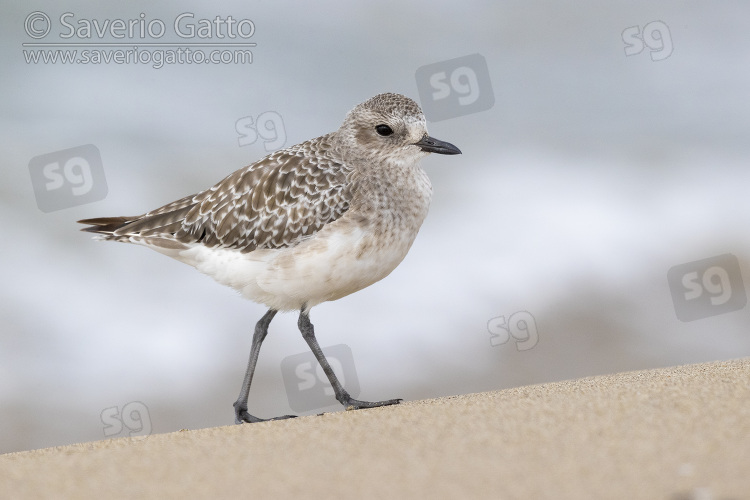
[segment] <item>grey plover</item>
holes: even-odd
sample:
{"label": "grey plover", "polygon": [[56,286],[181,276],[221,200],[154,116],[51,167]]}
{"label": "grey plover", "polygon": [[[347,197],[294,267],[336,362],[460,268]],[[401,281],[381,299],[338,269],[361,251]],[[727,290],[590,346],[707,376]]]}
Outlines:
{"label": "grey plover", "polygon": [[[97,238],[143,245],[192,266],[269,309],[255,326],[249,361],[238,400],[234,403],[236,423],[263,421],[247,412],[249,391],[262,342],[277,311],[299,310],[298,328],[329,379],[338,401],[348,409],[367,408],[400,403],[400,399],[372,402],[356,400],[347,393],[321,351],[308,315],[313,306],[349,295],[386,277],[406,256],[427,214],[433,187],[418,161],[430,153],[460,154],[458,147],[428,136],[425,117],[417,103],[402,95],[384,92],[352,108],[337,131],[276,152],[229,175],[213,187],[138,216],[94,218],[78,221],[91,226],[81,230],[100,234]],[[288,414],[271,420],[293,417]]]}

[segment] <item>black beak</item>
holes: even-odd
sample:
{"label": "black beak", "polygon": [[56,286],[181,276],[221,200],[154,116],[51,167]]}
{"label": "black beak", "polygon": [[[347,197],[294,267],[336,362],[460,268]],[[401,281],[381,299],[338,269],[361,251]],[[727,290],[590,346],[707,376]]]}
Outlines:
{"label": "black beak", "polygon": [[454,145],[431,137],[426,134],[422,139],[414,144],[420,147],[422,151],[433,153],[452,155],[457,154],[461,154],[461,151]]}

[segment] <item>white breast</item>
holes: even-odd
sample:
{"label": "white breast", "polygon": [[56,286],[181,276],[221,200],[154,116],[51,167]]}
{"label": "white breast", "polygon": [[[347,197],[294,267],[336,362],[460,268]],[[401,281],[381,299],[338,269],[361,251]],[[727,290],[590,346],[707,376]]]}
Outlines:
{"label": "white breast", "polygon": [[431,187],[425,173],[418,166],[409,176],[400,178],[397,186],[391,185],[385,192],[379,190],[377,203],[354,206],[341,218],[327,225],[320,231],[293,247],[278,249],[261,249],[246,253],[233,249],[195,245],[188,249],[175,252],[171,256],[193,266],[221,283],[237,290],[246,298],[278,310],[298,310],[304,305],[308,309],[322,302],[338,299],[362,289],[386,277],[403,260],[412,244],[427,213],[431,195]]}

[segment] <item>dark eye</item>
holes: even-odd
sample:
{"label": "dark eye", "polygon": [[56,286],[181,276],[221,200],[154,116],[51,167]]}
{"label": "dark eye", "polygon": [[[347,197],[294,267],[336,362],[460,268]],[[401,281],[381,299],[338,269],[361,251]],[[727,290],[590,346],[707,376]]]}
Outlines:
{"label": "dark eye", "polygon": [[384,136],[388,136],[392,134],[393,134],[393,130],[387,125],[384,124],[380,124],[375,127],[376,130],[379,135]]}

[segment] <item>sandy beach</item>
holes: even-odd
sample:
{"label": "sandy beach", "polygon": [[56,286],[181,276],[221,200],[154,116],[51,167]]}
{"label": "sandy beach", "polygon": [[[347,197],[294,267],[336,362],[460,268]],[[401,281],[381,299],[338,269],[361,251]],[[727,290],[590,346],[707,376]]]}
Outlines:
{"label": "sandy beach", "polygon": [[115,439],[4,455],[0,457],[0,490],[3,498],[268,498],[344,498],[594,498],[694,499],[750,499],[750,358],[619,374],[413,402],[371,410],[345,411],[275,422],[184,431],[135,439]]}

